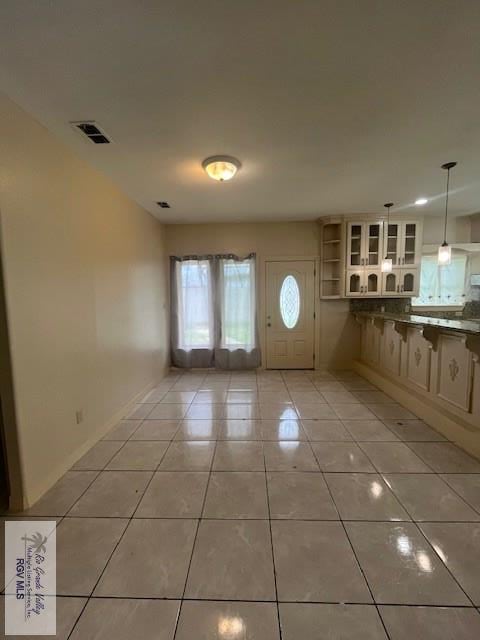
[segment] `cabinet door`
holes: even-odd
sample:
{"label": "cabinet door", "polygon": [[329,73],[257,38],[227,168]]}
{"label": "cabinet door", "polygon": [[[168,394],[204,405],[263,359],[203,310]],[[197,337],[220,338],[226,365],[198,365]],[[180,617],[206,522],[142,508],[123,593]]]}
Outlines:
{"label": "cabinet door", "polygon": [[[363,295],[368,296],[381,296],[381,283],[382,285],[381,270],[370,270],[366,269],[364,272],[363,287]],[[362,292],[362,286],[361,289]]]}
{"label": "cabinet door", "polygon": [[400,289],[401,270],[397,269],[393,269],[391,272],[382,274],[382,295],[386,296],[395,297],[397,296]]}
{"label": "cabinet door", "polygon": [[364,257],[364,265],[372,267],[379,267],[381,263],[383,250],[383,222],[369,222],[365,224],[365,238],[364,253],[362,257]]}
{"label": "cabinet door", "polygon": [[347,268],[354,268],[363,266],[364,262],[363,249],[364,245],[365,227],[364,223],[360,222],[349,222],[347,225]]}
{"label": "cabinet door", "polygon": [[419,269],[416,268],[412,269],[402,269],[401,272],[400,290],[400,294],[407,297],[414,296],[418,295],[419,289]]}
{"label": "cabinet door", "polygon": [[401,264],[406,266],[410,265],[413,266],[419,264],[420,260],[420,249],[419,226],[418,222],[403,221],[401,224]]}
{"label": "cabinet door", "polygon": [[392,260],[392,265],[395,266],[400,265],[400,260],[402,252],[401,247],[402,230],[399,222],[390,222],[387,230],[387,224],[384,225],[384,240],[383,247],[384,245],[383,255]]}
{"label": "cabinet door", "polygon": [[363,293],[363,270],[359,269],[360,270],[347,270],[346,275],[346,285],[345,290],[346,296],[351,297],[360,297]]}

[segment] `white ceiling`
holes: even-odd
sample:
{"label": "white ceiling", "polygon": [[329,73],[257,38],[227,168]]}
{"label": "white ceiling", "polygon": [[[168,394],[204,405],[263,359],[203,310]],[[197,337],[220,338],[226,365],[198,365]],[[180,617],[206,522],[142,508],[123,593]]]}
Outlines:
{"label": "white ceiling", "polygon": [[[400,210],[408,211],[414,199],[422,195],[437,198],[421,211],[440,213],[445,176],[438,166],[451,159],[460,162],[452,177],[451,212],[458,215],[480,211],[480,2],[476,0],[246,0],[97,0],[2,0],[0,7],[0,87],[86,160],[112,178],[125,192],[164,222],[185,222],[316,219],[319,215],[383,210],[382,203],[392,199]],[[215,183],[202,171],[201,160],[217,153],[237,156],[244,166],[232,183]],[[115,143],[97,147],[71,129],[69,121],[95,119]],[[167,199],[172,209],[159,209],[154,202]]]}

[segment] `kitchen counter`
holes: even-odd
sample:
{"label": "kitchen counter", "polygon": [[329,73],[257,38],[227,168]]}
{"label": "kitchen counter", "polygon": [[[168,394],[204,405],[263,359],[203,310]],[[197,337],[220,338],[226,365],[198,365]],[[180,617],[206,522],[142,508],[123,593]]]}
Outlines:
{"label": "kitchen counter", "polygon": [[466,334],[480,336],[480,322],[469,320],[454,320],[430,317],[412,314],[403,314],[359,311],[353,312],[356,317],[373,318],[377,318],[386,321],[391,321],[400,323],[411,326],[422,327],[430,327],[445,330],[449,330]]}

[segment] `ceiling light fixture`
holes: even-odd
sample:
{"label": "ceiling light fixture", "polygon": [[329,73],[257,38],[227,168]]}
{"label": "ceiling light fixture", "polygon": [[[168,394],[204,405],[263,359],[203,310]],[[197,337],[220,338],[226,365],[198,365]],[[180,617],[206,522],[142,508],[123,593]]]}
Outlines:
{"label": "ceiling light fixture", "polygon": [[389,225],[389,221],[390,209],[394,203],[390,202],[383,205],[387,210],[387,216],[386,235],[385,252],[385,256],[382,261],[381,268],[382,273],[391,273],[393,266],[393,262],[391,258],[388,258],[388,245]]}
{"label": "ceiling light fixture", "polygon": [[217,156],[212,156],[207,158],[203,161],[202,165],[208,176],[213,179],[221,182],[231,180],[240,168],[241,164],[235,157],[219,155]]}
{"label": "ceiling light fixture", "polygon": [[415,201],[415,205],[418,206],[423,206],[428,203],[428,199],[424,197],[420,197]]}
{"label": "ceiling light fixture", "polygon": [[445,210],[444,233],[444,240],[438,251],[438,264],[441,266],[448,266],[451,262],[451,248],[447,242],[447,228],[448,212],[449,192],[450,170],[456,166],[457,162],[449,162],[442,165],[441,168],[447,171],[446,191]]}

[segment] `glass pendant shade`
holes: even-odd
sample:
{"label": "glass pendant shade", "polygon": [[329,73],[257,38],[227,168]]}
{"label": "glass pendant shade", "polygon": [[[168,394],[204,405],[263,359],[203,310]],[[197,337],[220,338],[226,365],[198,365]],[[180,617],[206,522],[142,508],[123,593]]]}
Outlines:
{"label": "glass pendant shade", "polygon": [[451,264],[451,247],[445,242],[438,248],[438,264],[441,266],[446,266]]}
{"label": "glass pendant shade", "polygon": [[384,273],[388,273],[392,271],[393,267],[393,262],[391,258],[389,258],[385,257],[382,261],[381,267],[381,271]]}

